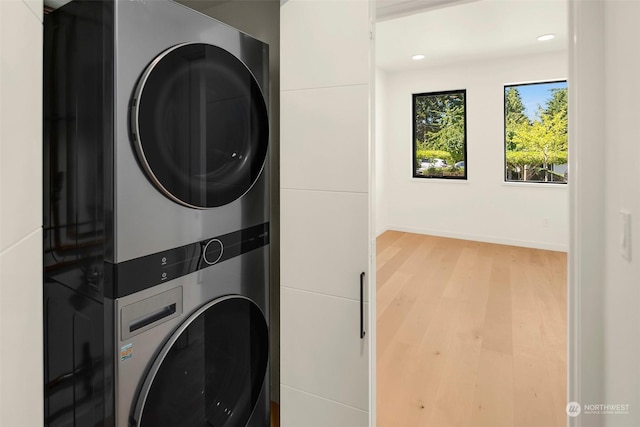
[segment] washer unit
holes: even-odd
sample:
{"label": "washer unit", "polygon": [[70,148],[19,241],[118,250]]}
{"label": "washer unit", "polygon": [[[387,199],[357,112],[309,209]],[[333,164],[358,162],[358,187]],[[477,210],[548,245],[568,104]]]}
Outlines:
{"label": "washer unit", "polygon": [[169,0],[103,1],[74,1],[45,16],[45,83],[44,220],[45,310],[45,425],[166,426],[267,426],[269,407],[268,343],[269,293],[268,46],[226,25]]}
{"label": "washer unit", "polygon": [[[267,227],[258,226],[251,229],[220,236],[214,242],[222,242],[227,251],[203,252],[200,260],[191,257],[191,247],[178,252],[169,251],[148,257],[149,265],[155,257],[158,273],[163,259],[182,256],[192,260],[191,268],[205,268],[159,285],[116,300],[117,372],[117,425],[148,427],[202,426],[268,426],[268,329],[263,308],[258,302],[267,299],[264,270],[268,261]],[[221,263],[209,269],[207,252],[211,257],[220,258]],[[245,254],[236,257],[231,251]]]}

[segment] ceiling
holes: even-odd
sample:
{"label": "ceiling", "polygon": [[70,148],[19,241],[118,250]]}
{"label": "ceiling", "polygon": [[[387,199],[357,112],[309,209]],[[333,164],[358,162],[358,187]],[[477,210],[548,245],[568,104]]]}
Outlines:
{"label": "ceiling", "polygon": [[430,10],[455,4],[460,4],[478,0],[376,0],[376,18],[377,22],[409,15],[427,10]]}
{"label": "ceiling", "polygon": [[[194,9],[200,11],[226,3],[233,0],[176,0],[176,1]],[[72,0],[44,0],[44,5],[51,9],[55,9],[64,5],[70,2]],[[278,0],[262,0],[265,1],[280,1]],[[391,0],[385,0],[388,1],[393,1]]]}
{"label": "ceiling", "polygon": [[[415,12],[407,16],[384,18],[376,24],[376,65],[386,71],[396,71],[436,66],[482,59],[486,60],[517,55],[527,55],[568,51],[568,4],[566,0],[482,0],[476,1],[412,0],[424,6],[428,5],[430,10]],[[536,39],[539,35],[553,33],[557,36],[551,41],[541,42]],[[416,54],[423,54],[427,58],[416,62],[410,58]],[[396,4],[406,2],[395,0]]]}
{"label": "ceiling", "polygon": [[185,5],[193,9],[198,11],[202,11],[207,9],[221,5],[221,4],[228,3],[233,0],[174,0]]}

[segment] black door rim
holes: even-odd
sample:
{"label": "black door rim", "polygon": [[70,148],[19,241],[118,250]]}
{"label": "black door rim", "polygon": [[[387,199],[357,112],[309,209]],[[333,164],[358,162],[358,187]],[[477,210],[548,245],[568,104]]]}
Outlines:
{"label": "black door rim", "polygon": [[[232,300],[243,300],[248,302],[259,311],[268,336],[268,325],[263,311],[254,301],[247,297],[240,295],[228,295],[211,300],[193,313],[174,330],[169,338],[163,343],[161,348],[155,357],[150,367],[145,373],[144,380],[139,388],[132,416],[134,426],[140,426],[144,412],[146,401],[157,374],[171,349],[176,342],[191,324],[204,313],[214,306]],[[261,375],[262,381],[262,388],[264,388],[264,381],[267,369],[270,349],[267,347],[266,352],[267,362]]]}
{"label": "black door rim", "polygon": [[[268,109],[265,102],[264,93],[254,74],[241,59],[222,48],[213,44],[198,42],[188,42],[175,45],[156,56],[146,68],[139,80],[133,95],[130,111],[130,129],[131,139],[140,164],[147,177],[162,194],[171,200],[184,206],[200,210],[212,209],[225,205],[241,198],[251,190],[263,172],[268,152],[268,145],[270,137]],[[260,97],[252,98],[252,104],[264,115],[265,127],[264,143],[262,147],[257,147],[263,151],[259,155],[259,167],[249,186],[242,192],[232,199],[216,205],[206,206],[190,203],[177,196],[164,185],[153,170],[145,154],[142,142],[140,119],[140,107],[145,87],[150,76],[158,66],[167,56],[179,49],[198,45],[215,48],[226,53],[245,69],[251,79],[251,86],[257,88]]]}

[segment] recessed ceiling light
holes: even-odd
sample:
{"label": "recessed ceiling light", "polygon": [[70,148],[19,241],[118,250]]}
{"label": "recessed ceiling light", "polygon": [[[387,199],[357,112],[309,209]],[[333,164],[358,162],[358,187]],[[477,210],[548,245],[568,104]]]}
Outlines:
{"label": "recessed ceiling light", "polygon": [[421,60],[425,58],[425,55],[421,54],[419,54],[412,56],[412,59],[415,60]]}
{"label": "recessed ceiling light", "polygon": [[547,41],[552,39],[556,37],[555,36],[554,34],[547,34],[537,37],[538,42],[539,41]]}

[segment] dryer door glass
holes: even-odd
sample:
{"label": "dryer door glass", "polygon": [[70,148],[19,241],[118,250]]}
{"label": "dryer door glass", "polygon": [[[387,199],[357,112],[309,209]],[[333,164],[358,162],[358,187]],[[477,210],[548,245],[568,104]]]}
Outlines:
{"label": "dryer door glass", "polygon": [[269,133],[267,110],[263,95],[253,75],[241,61],[226,50],[208,44],[184,44],[167,50],[154,60],[141,77],[132,102],[131,128],[135,146],[141,164],[156,187],[172,200],[191,207],[206,208],[221,206],[236,200],[248,191],[260,174],[266,157]]}
{"label": "dryer door glass", "polygon": [[143,386],[134,417],[140,427],[218,427],[245,426],[249,420],[263,387],[268,357],[268,328],[263,314],[255,304],[246,298],[233,297],[210,303],[185,322],[186,327],[181,327],[170,339],[150,370],[149,376]]}

